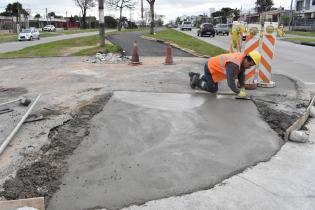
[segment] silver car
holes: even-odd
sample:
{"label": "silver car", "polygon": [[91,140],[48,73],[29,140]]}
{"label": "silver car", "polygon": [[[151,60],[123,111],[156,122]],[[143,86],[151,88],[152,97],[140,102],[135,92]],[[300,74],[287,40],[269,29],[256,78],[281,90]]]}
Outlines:
{"label": "silver car", "polygon": [[18,38],[19,41],[26,40],[32,41],[34,39],[38,39],[39,41],[40,37],[40,34],[38,30],[34,28],[30,28],[32,29],[22,29],[22,32],[19,33]]}

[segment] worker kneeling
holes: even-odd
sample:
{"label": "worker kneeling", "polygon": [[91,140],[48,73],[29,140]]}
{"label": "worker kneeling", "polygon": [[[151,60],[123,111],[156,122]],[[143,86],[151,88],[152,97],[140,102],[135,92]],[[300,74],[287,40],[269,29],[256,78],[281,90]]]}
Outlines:
{"label": "worker kneeling", "polygon": [[[223,54],[210,58],[205,65],[204,70],[204,75],[200,75],[199,73],[189,72],[190,80],[190,84],[191,88],[195,89],[197,87],[203,90],[214,93],[218,92],[218,82],[227,79],[228,85],[232,91],[239,95],[239,97],[246,97],[245,88],[245,69],[249,68],[260,63],[261,57],[260,53],[257,51],[252,51],[246,55],[242,53],[237,53]],[[237,77],[240,85],[240,90],[235,83]]]}

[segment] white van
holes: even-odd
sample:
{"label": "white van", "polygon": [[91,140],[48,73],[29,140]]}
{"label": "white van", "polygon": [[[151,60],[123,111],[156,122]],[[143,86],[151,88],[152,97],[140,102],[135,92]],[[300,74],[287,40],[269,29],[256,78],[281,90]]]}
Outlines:
{"label": "white van", "polygon": [[183,30],[187,30],[191,31],[192,29],[192,23],[188,21],[184,21],[184,23],[183,21],[180,27],[180,30],[183,31]]}

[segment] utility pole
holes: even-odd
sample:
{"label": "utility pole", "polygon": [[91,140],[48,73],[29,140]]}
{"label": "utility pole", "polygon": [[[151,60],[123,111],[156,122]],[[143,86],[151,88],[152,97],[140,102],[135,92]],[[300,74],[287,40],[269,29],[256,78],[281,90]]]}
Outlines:
{"label": "utility pole", "polygon": [[46,7],[46,26],[48,23],[48,11]]}
{"label": "utility pole", "polygon": [[17,33],[21,32],[20,31],[20,9],[19,2],[17,2],[17,10],[18,8],[17,21],[16,19],[17,23]]}
{"label": "utility pole", "polygon": [[289,30],[290,32],[292,30],[293,18],[293,0],[291,0],[291,6],[290,7],[291,13],[290,17]]}
{"label": "utility pole", "polygon": [[143,4],[143,0],[141,0],[141,21],[142,19],[141,25],[144,26],[144,11]]}
{"label": "utility pole", "polygon": [[98,0],[99,6],[99,30],[100,42],[100,46],[103,47],[105,46],[105,29],[104,12],[104,0]]}
{"label": "utility pole", "polygon": [[66,19],[67,17],[67,10],[66,12]]}

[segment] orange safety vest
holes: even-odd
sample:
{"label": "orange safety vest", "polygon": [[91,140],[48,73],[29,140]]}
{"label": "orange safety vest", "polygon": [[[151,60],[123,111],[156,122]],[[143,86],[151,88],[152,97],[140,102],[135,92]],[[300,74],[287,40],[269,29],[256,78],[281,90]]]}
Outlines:
{"label": "orange safety vest", "polygon": [[227,62],[231,62],[239,66],[238,74],[239,72],[240,74],[240,68],[244,58],[246,55],[242,53],[231,53],[229,54],[223,54],[210,58],[208,62],[208,68],[212,76],[214,82],[218,83],[220,81],[226,79],[226,66]]}

